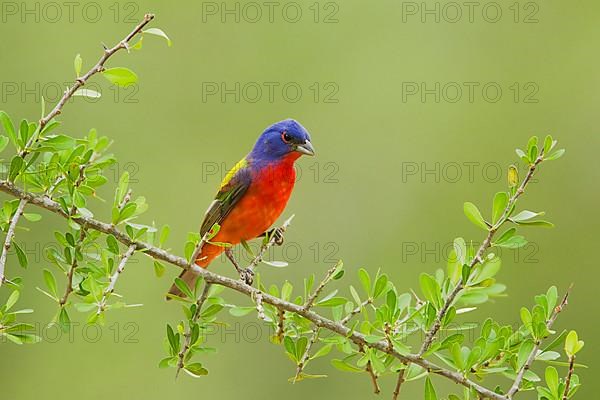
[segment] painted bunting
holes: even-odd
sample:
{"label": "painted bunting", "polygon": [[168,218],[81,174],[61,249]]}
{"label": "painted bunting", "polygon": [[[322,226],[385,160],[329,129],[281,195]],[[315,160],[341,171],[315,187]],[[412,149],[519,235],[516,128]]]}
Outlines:
{"label": "painted bunting", "polygon": [[[293,163],[301,156],[315,154],[308,131],[298,122],[292,119],[287,119],[269,126],[260,136],[251,152],[234,166],[226,175],[213,202],[209,206],[200,229],[200,238],[204,237],[217,223],[220,228],[219,232],[206,243],[201,243],[193,258],[198,266],[205,268],[219,255],[224,251],[240,272],[230,247],[224,247],[223,242],[234,246],[263,235],[279,217],[288,202],[295,183],[296,174]],[[193,271],[187,269],[179,277],[193,289],[197,276]],[[174,284],[168,293],[181,297],[185,296]]]}

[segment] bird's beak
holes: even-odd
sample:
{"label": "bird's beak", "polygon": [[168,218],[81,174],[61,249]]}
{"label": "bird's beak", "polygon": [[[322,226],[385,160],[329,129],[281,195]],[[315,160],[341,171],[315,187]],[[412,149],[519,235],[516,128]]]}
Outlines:
{"label": "bird's beak", "polygon": [[313,146],[310,141],[306,140],[304,144],[302,144],[296,145],[295,151],[306,155],[313,156],[315,155],[315,151]]}

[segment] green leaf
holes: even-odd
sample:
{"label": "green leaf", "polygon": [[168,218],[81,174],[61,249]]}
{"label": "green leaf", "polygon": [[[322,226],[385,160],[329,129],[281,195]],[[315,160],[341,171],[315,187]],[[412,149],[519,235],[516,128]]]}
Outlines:
{"label": "green leaf", "polygon": [[175,334],[173,329],[168,323],[167,325],[167,338],[170,346],[173,352],[173,353],[177,353],[179,350],[180,343],[178,338]]}
{"label": "green leaf", "polygon": [[208,375],[208,370],[203,367],[201,363],[193,363],[191,364],[187,365],[183,368],[188,374],[189,375],[193,377],[199,377],[203,376]]}
{"label": "green leaf", "polygon": [[170,227],[169,225],[165,225],[161,228],[159,236],[159,246],[162,247],[166,241],[169,235],[170,231]]}
{"label": "green leaf", "polygon": [[11,309],[16,303],[17,302],[20,295],[19,291],[18,290],[14,290],[11,294],[7,300],[7,301],[4,306],[4,310],[7,311]]}
{"label": "green leaf", "polygon": [[120,254],[120,251],[118,242],[115,237],[111,234],[106,236],[106,241],[108,248],[108,250],[112,253],[116,255]]}
{"label": "green leaf", "polygon": [[57,151],[68,150],[72,149],[76,146],[76,142],[74,138],[64,135],[55,135],[47,137],[42,141],[38,150],[41,151]]}
{"label": "green leaf", "polygon": [[498,192],[494,197],[493,203],[492,214],[492,223],[496,223],[503,214],[508,204],[509,198],[508,194],[505,192]]}
{"label": "green leaf", "polygon": [[326,299],[316,303],[317,306],[324,307],[335,307],[337,306],[346,304],[348,300],[343,297],[335,297],[327,299]]}
{"label": "green leaf", "polygon": [[438,283],[435,278],[423,272],[420,276],[420,284],[421,290],[426,299],[429,301],[438,309],[440,308],[442,303],[441,294],[441,289]]}
{"label": "green leaf", "polygon": [[160,262],[156,260],[155,259],[153,263],[155,274],[158,277],[162,277],[164,274],[165,270],[165,266]]}
{"label": "green leaf", "polygon": [[514,249],[524,247],[528,242],[524,237],[524,236],[519,235],[515,235],[499,243],[497,242],[494,244],[498,247]]}
{"label": "green leaf", "polygon": [[519,176],[517,167],[514,165],[510,165],[508,169],[507,179],[509,188],[515,188],[518,184],[519,180]]}
{"label": "green leaf", "polygon": [[547,135],[545,138],[544,143],[544,154],[549,154],[549,153],[555,145],[556,143],[557,142],[553,140],[551,135]]}
{"label": "green leaf", "polygon": [[81,88],[74,93],[73,96],[77,96],[91,98],[100,98],[102,94],[98,92],[90,89],[87,89]]}
{"label": "green leaf", "polygon": [[506,241],[516,234],[516,228],[512,227],[511,227],[500,235],[495,241],[495,245],[500,244]]}
{"label": "green leaf", "polygon": [[166,40],[169,47],[172,45],[172,41],[169,38],[164,31],[158,28],[150,28],[143,31],[143,33],[145,33],[162,37]]}
{"label": "green leaf", "polygon": [[0,111],[0,122],[2,125],[7,135],[13,143],[14,144],[16,145],[17,141],[15,131],[14,125],[13,125],[12,121],[6,112],[2,111]]}
{"label": "green leaf", "polygon": [[241,317],[247,315],[257,309],[254,307],[233,307],[229,309],[229,312],[232,316],[237,317]]}
{"label": "green leaf", "polygon": [[9,169],[9,181],[14,181],[14,180],[19,174],[25,165],[24,161],[20,156],[16,155],[12,158]]}
{"label": "green leaf", "polygon": [[388,282],[388,278],[387,275],[383,274],[377,278],[374,288],[373,297],[376,298],[380,296],[383,292],[387,286]]}
{"label": "green leaf", "polygon": [[24,218],[29,221],[32,222],[37,222],[41,220],[42,218],[43,217],[39,214],[35,213],[23,213]]}
{"label": "green leaf", "polygon": [[363,372],[363,369],[357,367],[344,360],[336,359],[331,359],[331,364],[337,369],[341,371],[350,372]]}
{"label": "green leaf", "polygon": [[437,395],[434,387],[429,377],[427,377],[425,381],[425,392],[424,399],[427,400],[437,400]]}
{"label": "green leaf", "polygon": [[563,156],[565,152],[565,149],[560,149],[558,150],[546,157],[543,158],[548,161],[553,160],[555,160]]}
{"label": "green leaf", "polygon": [[485,230],[488,230],[488,227],[481,213],[477,207],[473,203],[469,202],[465,202],[463,209],[464,213],[469,220],[474,224],[479,227]]}
{"label": "green leaf", "polygon": [[102,74],[107,80],[113,84],[124,87],[129,85],[134,84],[138,81],[138,76],[131,70],[127,68],[121,67],[116,67],[114,68],[106,69]]}
{"label": "green leaf", "polygon": [[23,250],[21,248],[14,240],[12,243],[13,247],[14,246],[16,254],[18,259],[19,265],[23,268],[27,268],[28,264],[28,260],[27,256]]}
{"label": "green leaf", "polygon": [[565,341],[565,353],[570,357],[574,356],[577,353],[583,348],[584,342],[578,339],[577,331],[571,330],[568,334]]}
{"label": "green leaf", "polygon": [[553,366],[548,366],[545,371],[545,380],[549,390],[552,394],[558,398],[559,392],[558,387],[559,389],[559,378],[558,371]]}
{"label": "green leaf", "polygon": [[68,332],[70,328],[71,322],[71,321],[66,308],[62,307],[59,312],[58,319],[58,323],[61,328],[62,332]]}
{"label": "green leaf", "polygon": [[290,265],[287,262],[283,261],[271,261],[261,260],[263,264],[273,267],[280,268],[284,268],[288,266]]}
{"label": "green leaf", "polygon": [[530,331],[531,331],[532,327],[532,315],[528,308],[522,307],[520,311],[520,316],[524,326]]}
{"label": "green leaf", "polygon": [[516,151],[516,153],[525,163],[530,164],[531,162],[528,155],[522,150],[517,148],[515,151]]}
{"label": "green leaf", "polygon": [[533,340],[529,339],[526,339],[521,345],[518,352],[517,361],[518,369],[520,370],[525,364],[529,356],[533,350],[535,345],[534,344]]}
{"label": "green leaf", "polygon": [[9,142],[9,138],[5,136],[0,136],[0,152],[1,152],[5,149]]}
{"label": "green leaf", "polygon": [[539,226],[545,228],[553,228],[554,224],[548,221],[542,220],[535,220],[533,221],[529,221],[515,222],[519,225],[524,226]]}
{"label": "green leaf", "polygon": [[370,277],[368,273],[364,268],[360,268],[358,272],[358,276],[362,286],[368,296],[372,295],[371,294],[371,282]]}
{"label": "green leaf", "polygon": [[520,222],[529,220],[538,216],[542,216],[546,213],[542,212],[533,212],[528,210],[524,210],[519,213],[518,214],[511,217],[510,220],[514,222]]}
{"label": "green leaf", "polygon": [[74,67],[76,75],[76,77],[80,77],[80,75],[82,68],[82,59],[80,54],[78,54],[75,56],[74,63]]}
{"label": "green leaf", "polygon": [[177,277],[174,282],[177,288],[189,298],[193,300],[194,296],[191,290],[188,286],[186,282],[181,279],[182,278]]}
{"label": "green leaf", "polygon": [[46,269],[43,270],[43,275],[46,286],[49,290],[52,295],[57,298],[58,296],[56,280],[53,274],[50,270]]}

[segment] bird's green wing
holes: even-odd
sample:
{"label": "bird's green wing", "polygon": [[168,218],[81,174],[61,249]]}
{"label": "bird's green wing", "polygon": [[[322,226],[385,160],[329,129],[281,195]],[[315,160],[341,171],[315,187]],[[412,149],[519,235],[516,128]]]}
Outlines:
{"label": "bird's green wing", "polygon": [[201,226],[200,232],[201,238],[216,224],[220,224],[231,211],[243,196],[250,185],[251,179],[248,163],[246,159],[241,159],[228,173],[222,182],[218,193],[206,212],[204,220]]}

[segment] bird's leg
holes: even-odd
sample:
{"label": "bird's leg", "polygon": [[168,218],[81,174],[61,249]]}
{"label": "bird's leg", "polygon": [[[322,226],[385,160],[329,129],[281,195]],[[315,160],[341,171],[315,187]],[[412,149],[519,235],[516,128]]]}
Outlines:
{"label": "bird's leg", "polygon": [[262,237],[266,237],[270,239],[270,238],[275,237],[275,241],[274,244],[278,246],[279,246],[283,245],[284,241],[284,234],[282,229],[280,228],[274,228],[270,230],[265,232],[260,236]]}
{"label": "bird's leg", "polygon": [[240,267],[237,261],[234,256],[232,248],[226,248],[225,253],[227,257],[231,262],[235,268],[239,275],[241,280],[247,284],[252,286],[254,276],[254,272],[249,268],[244,269]]}

